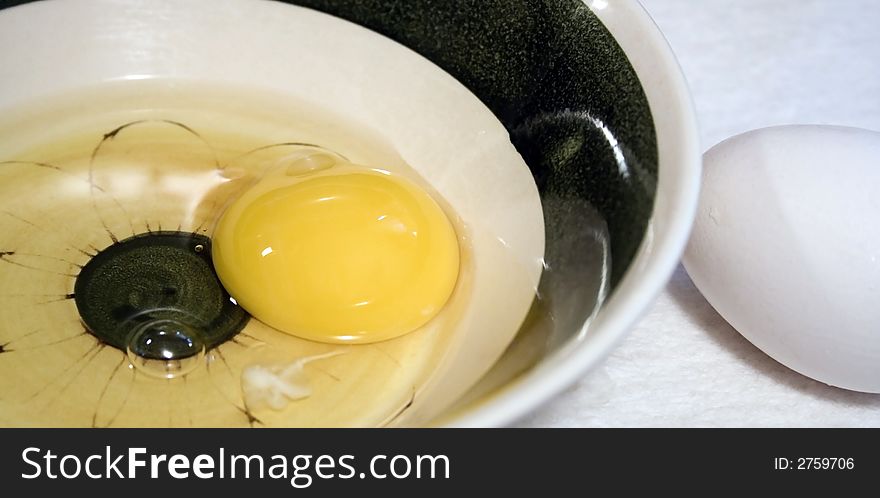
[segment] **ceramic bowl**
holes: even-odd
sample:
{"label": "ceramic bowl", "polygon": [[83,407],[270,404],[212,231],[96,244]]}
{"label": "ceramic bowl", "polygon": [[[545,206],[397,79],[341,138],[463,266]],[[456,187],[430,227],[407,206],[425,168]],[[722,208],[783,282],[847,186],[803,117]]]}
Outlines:
{"label": "ceramic bowl", "polygon": [[[461,366],[483,358],[486,367],[427,402],[422,395],[390,402],[402,405],[382,425],[496,426],[507,424],[538,406],[575,381],[603,359],[659,293],[679,260],[693,219],[698,192],[700,160],[696,125],[686,85],[671,51],[656,26],[635,0],[484,1],[478,2],[304,0],[287,2],[343,19],[391,39],[443,70],[492,114],[534,181],[543,211],[545,247],[536,299],[513,339],[485,349],[471,348],[472,358],[458,360]],[[20,40],[29,30],[6,35],[0,53],[0,73],[6,82],[0,104],[43,99],[97,80],[137,80],[163,76],[210,79],[226,84],[264,85],[281,92],[297,61],[286,58],[283,35],[270,51],[273,30],[283,33],[285,16],[294,15],[297,7],[256,0],[168,2],[78,0],[76,11],[46,8],[31,41]],[[95,425],[187,425],[169,415],[167,422],[94,415],[91,425]],[[16,324],[0,320],[0,363],[15,352],[7,336]],[[129,16],[119,27],[101,9],[112,4]],[[288,421],[284,425],[350,425],[339,421]],[[68,32],[81,34],[64,45],[41,34],[56,33],[61,41]],[[357,399],[368,400],[377,386],[361,386]],[[191,425],[242,425],[222,418]],[[119,394],[114,406],[123,412],[130,396]],[[0,12],[0,16],[24,13],[32,4]],[[244,422],[254,425],[251,415],[233,402]],[[115,388],[95,389],[101,403]],[[200,49],[208,56],[189,61],[189,54]],[[21,425],[7,413],[0,423]],[[87,364],[70,367],[78,373],[92,368]],[[62,387],[49,378],[49,390]]]}

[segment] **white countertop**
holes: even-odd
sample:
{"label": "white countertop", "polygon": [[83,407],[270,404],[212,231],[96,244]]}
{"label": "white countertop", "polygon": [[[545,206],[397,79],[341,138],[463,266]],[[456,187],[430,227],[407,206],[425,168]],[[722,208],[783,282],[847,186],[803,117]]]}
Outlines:
{"label": "white countertop", "polygon": [[[675,50],[694,95],[704,151],[727,137],[755,128],[791,123],[844,125],[880,130],[880,0],[641,0]],[[717,314],[696,289],[680,266],[663,293],[611,356],[570,389],[517,424],[528,427],[740,427],[784,427],[807,426],[880,427],[880,396],[845,391],[813,381],[775,362],[744,339]]]}

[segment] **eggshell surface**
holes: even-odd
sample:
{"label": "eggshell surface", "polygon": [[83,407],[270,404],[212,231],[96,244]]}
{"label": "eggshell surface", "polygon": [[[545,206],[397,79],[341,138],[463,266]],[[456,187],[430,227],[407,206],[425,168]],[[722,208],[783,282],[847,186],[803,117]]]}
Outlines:
{"label": "eggshell surface", "polygon": [[693,281],[716,310],[750,342],[781,363],[809,377],[834,386],[864,392],[880,393],[880,221],[880,132],[832,126],[781,126],[748,132],[718,144],[704,155],[703,189],[693,232],[683,262]]}

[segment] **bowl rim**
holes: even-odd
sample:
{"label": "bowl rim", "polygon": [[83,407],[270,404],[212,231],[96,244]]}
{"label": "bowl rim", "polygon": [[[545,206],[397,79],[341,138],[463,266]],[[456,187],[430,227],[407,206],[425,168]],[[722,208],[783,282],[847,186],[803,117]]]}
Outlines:
{"label": "bowl rim", "polygon": [[563,391],[601,363],[623,339],[632,327],[650,308],[678,265],[687,242],[697,209],[702,165],[696,114],[688,85],[673,51],[657,25],[637,0],[582,0],[607,28],[628,57],[645,91],[655,124],[658,146],[658,180],[655,202],[647,229],[636,256],[615,290],[593,319],[584,325],[573,340],[489,396],[440,419],[436,425],[446,427],[476,427],[505,426],[513,423]]}

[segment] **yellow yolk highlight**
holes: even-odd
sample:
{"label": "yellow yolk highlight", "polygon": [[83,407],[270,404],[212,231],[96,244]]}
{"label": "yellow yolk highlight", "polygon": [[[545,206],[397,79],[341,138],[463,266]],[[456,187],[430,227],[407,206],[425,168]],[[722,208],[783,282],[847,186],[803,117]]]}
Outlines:
{"label": "yellow yolk highlight", "polygon": [[383,171],[344,166],[297,178],[282,174],[266,177],[236,200],[223,214],[214,233],[213,258],[217,274],[232,297],[255,318],[279,330],[308,340],[339,343],[366,343],[392,339],[421,327],[441,310],[453,291],[459,274],[459,246],[455,230],[439,204],[413,182]]}

